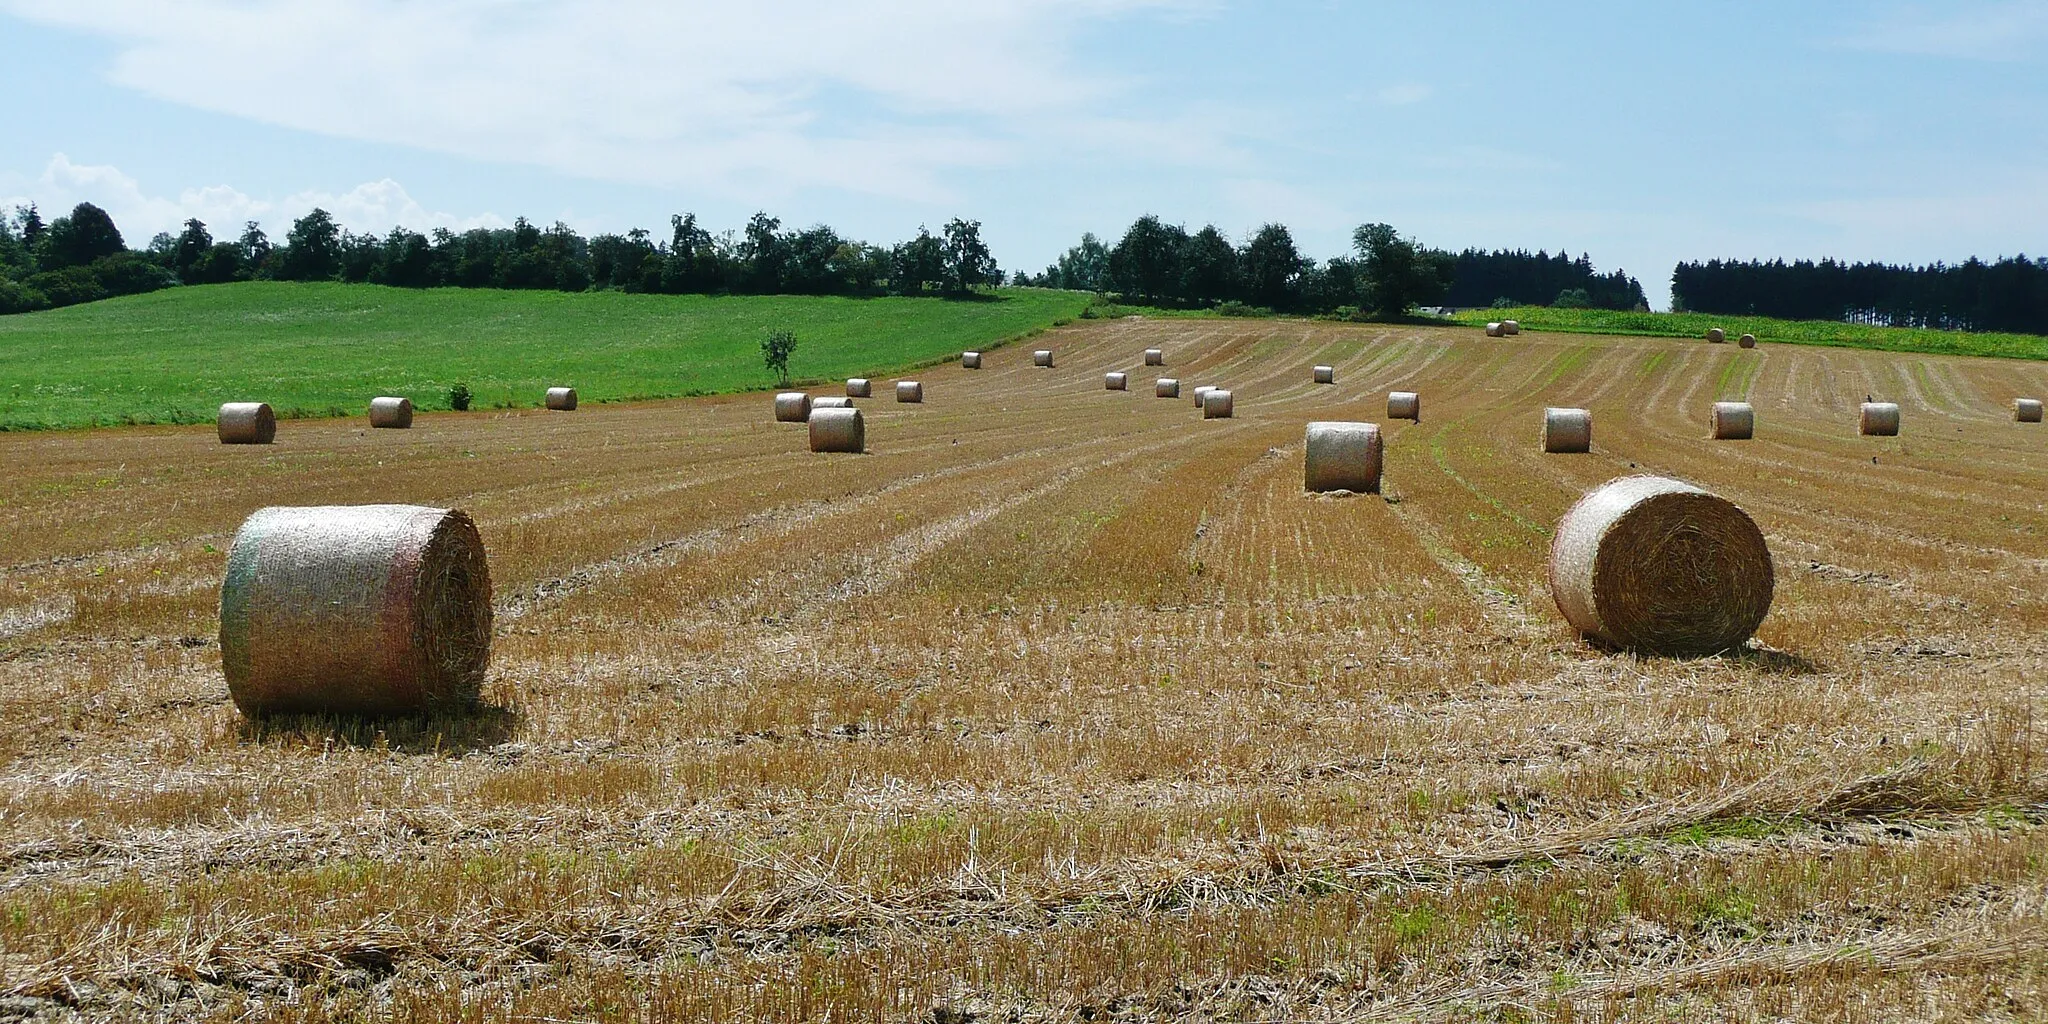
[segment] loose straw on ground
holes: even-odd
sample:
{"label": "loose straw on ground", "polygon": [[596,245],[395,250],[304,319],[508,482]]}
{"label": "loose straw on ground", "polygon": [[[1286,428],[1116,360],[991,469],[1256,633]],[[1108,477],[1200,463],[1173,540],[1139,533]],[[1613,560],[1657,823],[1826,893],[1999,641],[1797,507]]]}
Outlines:
{"label": "loose straw on ground", "polygon": [[577,409],[578,401],[576,389],[568,387],[553,387],[546,390],[545,399],[545,408],[552,411],[573,411]]}
{"label": "loose straw on ground", "polygon": [[377,397],[372,400],[369,409],[369,421],[372,428],[393,429],[407,429],[412,426],[414,415],[414,406],[408,398],[398,397]]}
{"label": "loose straw on ground", "polygon": [[1127,391],[1127,375],[1122,372],[1110,372],[1105,374],[1104,385],[1106,390],[1115,391]]}
{"label": "loose straw on ground", "polygon": [[492,636],[491,582],[484,548],[473,522],[461,511],[403,505],[264,508],[248,517],[232,541],[220,599],[222,665],[232,699],[246,715],[301,712],[364,715],[394,715],[460,708],[475,702],[481,690]]}
{"label": "loose straw on ground", "polygon": [[812,409],[812,398],[807,392],[783,392],[777,394],[774,399],[775,421],[797,423],[806,422]]}
{"label": "loose straw on ground", "polygon": [[1232,418],[1234,410],[1234,392],[1219,388],[1212,388],[1203,395],[1202,406],[1204,419]]}
{"label": "loose straw on ground", "polygon": [[810,450],[819,453],[862,453],[865,449],[864,421],[860,409],[814,409],[808,420]]}
{"label": "loose straw on ground", "polygon": [[1306,426],[1304,458],[1304,489],[1310,492],[1348,491],[1360,493],[1376,493],[1380,492],[1383,461],[1383,444],[1379,427],[1370,422],[1313,421]]}
{"label": "loose straw on ground", "polygon": [[1691,485],[1665,478],[1638,475],[1613,481],[1589,493],[1562,518],[1554,535],[1548,575],[1556,603],[1569,623],[1589,639],[1611,647],[1649,654],[1696,657],[1732,649],[1746,642],[1766,616],[1772,600],[1774,577],[1770,552],[1758,526],[1735,504]]}
{"label": "loose straw on ground", "polygon": [[1864,436],[1895,436],[1899,435],[1901,419],[1900,408],[1897,403],[1879,402],[1866,402],[1860,406],[1859,431]]}
{"label": "loose straw on ground", "polygon": [[217,415],[217,436],[221,444],[273,444],[276,431],[276,419],[273,411],[267,403],[250,403],[236,402],[222,404]]}
{"label": "loose straw on ground", "polygon": [[1164,361],[1163,350],[1158,348],[1147,348],[1144,353],[1145,366],[1164,366]]}
{"label": "loose straw on ground", "polygon": [[869,398],[872,394],[872,388],[871,381],[866,378],[851,378],[846,381],[846,396],[850,398]]}
{"label": "loose straw on ground", "polygon": [[898,381],[895,388],[897,402],[907,404],[919,404],[923,402],[924,392],[920,381]]}
{"label": "loose straw on ground", "polygon": [[1748,402],[1714,402],[1711,417],[1711,438],[1718,440],[1749,440],[1753,438],[1755,418],[1753,406]]}
{"label": "loose straw on ground", "polygon": [[969,370],[978,370],[982,368],[982,353],[975,351],[963,352],[962,359],[962,368]]}
{"label": "loose straw on ground", "polygon": [[1592,437],[1592,419],[1590,411],[1584,409],[1551,407],[1545,409],[1543,427],[1543,450],[1547,453],[1589,453]]}
{"label": "loose straw on ground", "polygon": [[1155,397],[1165,399],[1177,399],[1180,394],[1180,383],[1178,379],[1168,378],[1160,378],[1155,381]]}
{"label": "loose straw on ground", "polygon": [[1394,391],[1389,393],[1387,403],[1387,415],[1389,419],[1414,421],[1419,422],[1420,401],[1418,393],[1407,391]]}
{"label": "loose straw on ground", "polygon": [[1334,367],[1329,365],[1315,365],[1312,369],[1312,383],[1322,385],[1334,384]]}

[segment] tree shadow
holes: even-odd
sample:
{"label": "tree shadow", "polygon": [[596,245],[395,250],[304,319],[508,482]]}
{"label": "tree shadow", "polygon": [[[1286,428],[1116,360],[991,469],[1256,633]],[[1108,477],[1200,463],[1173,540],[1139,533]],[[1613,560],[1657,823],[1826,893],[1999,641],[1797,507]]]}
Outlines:
{"label": "tree shadow", "polygon": [[317,748],[387,749],[415,755],[461,755],[505,744],[526,721],[526,716],[515,708],[485,701],[462,708],[416,715],[383,717],[306,713],[284,713],[242,718],[239,737],[245,742]]}

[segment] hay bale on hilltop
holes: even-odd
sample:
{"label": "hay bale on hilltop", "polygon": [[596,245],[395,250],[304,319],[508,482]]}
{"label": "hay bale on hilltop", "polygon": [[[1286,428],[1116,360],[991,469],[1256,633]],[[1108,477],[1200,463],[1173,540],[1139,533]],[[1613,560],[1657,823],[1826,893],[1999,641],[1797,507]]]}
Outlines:
{"label": "hay bale on hilltop", "polygon": [[400,397],[377,397],[372,400],[369,407],[369,420],[372,428],[391,429],[408,429],[412,426],[414,415],[414,406],[408,398]]}
{"label": "hay bale on hilltop", "polygon": [[578,399],[576,389],[568,387],[552,387],[546,390],[544,405],[546,409],[553,411],[575,411],[578,406]]}
{"label": "hay bale on hilltop", "polygon": [[405,505],[264,508],[249,516],[233,539],[220,595],[220,636],[223,669],[232,699],[244,714],[293,713],[396,715],[459,708],[475,702],[480,694],[492,636],[491,584],[485,551],[473,521],[461,511]]}
{"label": "hay bale on hilltop", "polygon": [[1880,402],[1865,402],[1860,406],[1859,431],[1863,436],[1897,436],[1900,430],[1901,420],[1900,406],[1896,403]]}
{"label": "hay bale on hilltop", "polygon": [[1383,444],[1380,429],[1376,424],[1361,422],[1313,421],[1306,426],[1304,457],[1304,489],[1313,493],[1343,490],[1361,493],[1379,493],[1381,486],[1383,459]]}
{"label": "hay bale on hilltop", "polygon": [[268,403],[252,402],[232,402],[221,405],[217,415],[217,436],[221,444],[273,444],[276,431],[276,417]]}
{"label": "hay bale on hilltop", "polygon": [[1505,320],[1500,323],[1501,334],[1504,336],[1518,336],[1520,330],[1518,321],[1514,320]]}
{"label": "hay bale on hilltop", "polygon": [[1054,366],[1052,350],[1035,350],[1033,355],[1034,367],[1050,368]]}
{"label": "hay bale on hilltop", "polygon": [[1690,656],[1713,654],[1739,646],[1751,636],[1769,611],[1774,589],[1773,563],[1762,532],[1745,512],[1731,502],[1686,483],[1651,475],[1617,479],[1589,493],[1562,518],[1555,532],[1549,564],[1549,580],[1556,603],[1568,622],[1587,638],[1612,647],[1651,654]]}
{"label": "hay bale on hilltop", "polygon": [[1492,338],[1503,337],[1503,328],[1501,323],[1497,322],[1488,322],[1485,327],[1485,336]]}
{"label": "hay bale on hilltop", "polygon": [[1334,384],[1334,367],[1329,365],[1314,365],[1312,369],[1312,382],[1319,385]]}
{"label": "hay bale on hilltop", "polygon": [[1231,391],[1219,388],[1211,388],[1203,395],[1202,406],[1204,419],[1232,418],[1234,410],[1234,396]]}
{"label": "hay bale on hilltop", "polygon": [[846,381],[846,398],[869,398],[872,394],[872,388],[871,381],[866,378],[851,378]]}
{"label": "hay bale on hilltop", "polygon": [[1158,348],[1147,348],[1144,353],[1145,366],[1164,366],[1163,350]]}
{"label": "hay bale on hilltop", "polygon": [[906,404],[919,404],[923,402],[924,395],[921,381],[898,381],[895,387],[896,402]]}
{"label": "hay bale on hilltop", "polygon": [[1756,348],[1758,341],[1755,335],[1746,333],[1738,339],[1739,347],[1743,349],[1752,349]]}
{"label": "hay bale on hilltop", "polygon": [[813,403],[812,396],[804,392],[783,392],[775,395],[774,400],[775,421],[799,423],[807,421],[812,410]]}
{"label": "hay bale on hilltop", "polygon": [[2042,400],[2020,398],[2013,401],[2016,422],[2027,423],[2043,423],[2044,406]]}
{"label": "hay bale on hilltop", "polygon": [[1753,406],[1748,402],[1715,402],[1711,414],[1711,438],[1718,440],[1753,440],[1755,417]]}
{"label": "hay bale on hilltop", "polygon": [[1395,420],[1406,420],[1418,422],[1420,405],[1419,393],[1407,391],[1394,391],[1389,393],[1387,403],[1387,418]]}
{"label": "hay bale on hilltop", "polygon": [[814,409],[808,420],[810,450],[815,453],[860,453],[865,451],[864,421],[860,410],[852,408],[842,409]]}
{"label": "hay bale on hilltop", "polygon": [[1105,374],[1105,389],[1112,391],[1127,391],[1127,374],[1120,372],[1110,372]]}
{"label": "hay bale on hilltop", "polygon": [[1545,408],[1542,436],[1545,453],[1589,453],[1592,437],[1592,418],[1589,410],[1574,408],[1553,408]]}
{"label": "hay bale on hilltop", "polygon": [[1723,328],[1715,327],[1708,330],[1706,334],[1706,339],[1709,343],[1716,344],[1726,343],[1726,333]]}
{"label": "hay bale on hilltop", "polygon": [[968,370],[978,370],[982,368],[982,353],[978,351],[969,351],[962,354],[962,368]]}
{"label": "hay bale on hilltop", "polygon": [[1180,395],[1180,383],[1178,379],[1170,378],[1160,378],[1155,381],[1155,397],[1163,399],[1177,399]]}

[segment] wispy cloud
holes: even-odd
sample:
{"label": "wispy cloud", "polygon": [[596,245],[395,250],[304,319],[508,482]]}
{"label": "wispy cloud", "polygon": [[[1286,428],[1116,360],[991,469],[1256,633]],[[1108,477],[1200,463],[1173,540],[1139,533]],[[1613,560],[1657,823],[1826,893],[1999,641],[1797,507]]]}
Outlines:
{"label": "wispy cloud", "polygon": [[2037,0],[2001,0],[1997,2],[1951,2],[1897,6],[1881,20],[1841,39],[1840,44],[1852,49],[1988,61],[2016,61],[2038,56],[2048,44],[2048,4]]}
{"label": "wispy cloud", "polygon": [[1426,84],[1414,83],[1403,83],[1382,88],[1375,93],[1375,97],[1379,103],[1389,106],[1405,106],[1420,103],[1434,96],[1434,89]]}

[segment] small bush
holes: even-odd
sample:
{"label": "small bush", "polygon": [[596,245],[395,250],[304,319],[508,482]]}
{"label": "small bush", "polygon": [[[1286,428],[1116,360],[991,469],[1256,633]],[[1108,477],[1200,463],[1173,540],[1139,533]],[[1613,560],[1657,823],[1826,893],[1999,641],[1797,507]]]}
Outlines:
{"label": "small bush", "polygon": [[1262,307],[1252,306],[1237,300],[1230,300],[1220,304],[1215,308],[1218,315],[1226,317],[1261,318],[1274,316],[1273,310]]}
{"label": "small bush", "polygon": [[448,396],[450,408],[455,411],[466,411],[470,409],[473,398],[471,390],[466,383],[458,383],[450,389]]}
{"label": "small bush", "polygon": [[1505,296],[1497,298],[1492,304],[1492,309],[1505,309],[1514,308],[1517,304],[1514,300]]}

